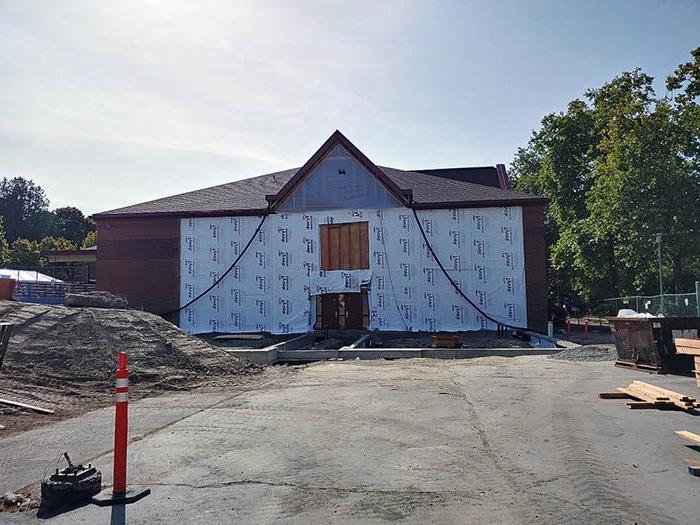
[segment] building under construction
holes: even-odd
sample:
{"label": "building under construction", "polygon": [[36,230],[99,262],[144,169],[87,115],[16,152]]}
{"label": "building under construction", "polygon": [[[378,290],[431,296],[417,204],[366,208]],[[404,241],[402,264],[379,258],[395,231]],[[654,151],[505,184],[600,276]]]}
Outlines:
{"label": "building under construction", "polygon": [[221,332],[305,333],[315,328],[426,331],[461,331],[495,327],[497,323],[543,331],[547,320],[543,198],[511,191],[504,166],[405,171],[376,165],[337,130],[301,168],[286,170],[96,214],[98,231],[97,288],[127,296],[132,306],[166,315],[190,333]]}

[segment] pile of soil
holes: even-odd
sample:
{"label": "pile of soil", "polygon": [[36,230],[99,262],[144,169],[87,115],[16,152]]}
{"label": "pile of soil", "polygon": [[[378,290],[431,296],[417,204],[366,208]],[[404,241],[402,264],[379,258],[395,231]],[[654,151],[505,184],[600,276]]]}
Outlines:
{"label": "pile of soil", "polygon": [[550,358],[571,361],[587,361],[591,362],[610,361],[614,361],[618,359],[618,355],[614,345],[583,345],[578,347],[569,348],[555,354],[548,356]]}
{"label": "pile of soil", "polygon": [[191,336],[159,316],[138,310],[97,308],[83,308],[4,301],[0,301],[0,321],[16,323],[0,373],[0,397],[55,409],[57,416],[42,416],[7,406],[0,406],[0,416],[13,416],[11,420],[0,417],[9,428],[0,435],[7,435],[8,430],[16,431],[36,426],[38,420],[48,422],[110,404],[114,390],[114,372],[119,351],[127,351],[130,374],[130,397],[134,399],[160,392],[188,389],[194,386],[237,382],[250,374],[259,372],[259,368],[196,337]]}
{"label": "pile of soil", "polygon": [[122,351],[127,352],[131,383],[156,382],[167,376],[201,377],[211,375],[238,373],[247,369],[249,365],[244,361],[195,337],[191,336],[157,315],[137,310],[94,308],[81,308],[0,301],[0,320],[16,323],[5,359],[6,373],[16,369],[32,369],[37,372],[72,380],[98,380],[112,381],[118,353]]}

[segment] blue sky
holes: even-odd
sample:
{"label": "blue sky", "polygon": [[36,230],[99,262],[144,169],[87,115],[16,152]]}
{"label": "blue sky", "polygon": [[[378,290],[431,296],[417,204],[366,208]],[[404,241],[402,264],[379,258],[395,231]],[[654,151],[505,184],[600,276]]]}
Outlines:
{"label": "blue sky", "polygon": [[517,147],[524,145],[544,114],[562,110],[570,100],[626,70],[639,67],[658,79],[658,93],[664,93],[663,78],[700,43],[700,2],[695,0],[525,1],[250,1],[14,1],[0,2],[0,176],[32,178],[47,191],[52,208],[71,204],[91,213],[198,188],[301,165],[337,127],[377,164],[406,169],[511,163]]}

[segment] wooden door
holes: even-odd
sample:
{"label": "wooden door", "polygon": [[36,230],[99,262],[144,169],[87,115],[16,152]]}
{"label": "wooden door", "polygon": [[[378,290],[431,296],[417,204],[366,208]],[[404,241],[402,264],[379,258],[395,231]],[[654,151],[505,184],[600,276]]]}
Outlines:
{"label": "wooden door", "polygon": [[338,314],[339,306],[339,294],[320,294],[321,320],[321,329],[339,329],[339,318]]}
{"label": "wooden door", "polygon": [[345,329],[363,329],[363,302],[362,293],[344,293],[345,301]]}

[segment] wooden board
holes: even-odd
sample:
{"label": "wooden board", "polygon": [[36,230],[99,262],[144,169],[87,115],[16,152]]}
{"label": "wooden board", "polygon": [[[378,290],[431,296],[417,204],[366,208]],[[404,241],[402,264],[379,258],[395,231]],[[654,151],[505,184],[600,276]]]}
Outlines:
{"label": "wooden board", "polygon": [[651,404],[651,406],[647,406],[643,404],[636,404],[628,403],[629,408],[666,408],[677,407],[686,410],[694,410],[695,406],[695,400],[682,395],[675,392],[641,382],[637,382],[633,381],[628,387],[618,387],[616,393],[604,393],[609,395],[609,397],[601,397],[610,399],[618,396],[627,396],[645,403]]}
{"label": "wooden board", "polygon": [[265,336],[258,334],[225,334],[214,337],[214,340],[260,340]]}
{"label": "wooden board", "polygon": [[626,403],[629,409],[644,409],[659,408],[659,404],[654,402],[647,402],[641,401],[643,402],[630,402]]}
{"label": "wooden board", "polygon": [[700,356],[700,339],[688,339],[678,338],[674,341],[676,348],[676,353],[679,354]]}
{"label": "wooden board", "polygon": [[674,434],[680,437],[693,442],[696,444],[700,445],[700,435],[688,431],[682,430],[684,431],[674,431]]}
{"label": "wooden board", "polygon": [[320,258],[321,270],[346,270],[369,269],[369,235],[368,222],[358,222],[320,225],[319,239],[320,243]]}
{"label": "wooden board", "polygon": [[597,395],[601,399],[628,399],[631,397],[629,394],[621,392],[602,392]]}
{"label": "wooden board", "polygon": [[48,414],[54,414],[55,411],[48,409],[15,401],[0,398],[0,404],[3,404],[27,409],[41,413]]}
{"label": "wooden board", "polygon": [[693,410],[697,404],[697,400],[683,394],[647,383],[640,381],[633,381],[628,388],[631,392],[636,392],[640,398],[650,401],[656,400],[661,401],[669,401],[674,405],[685,410]]}

